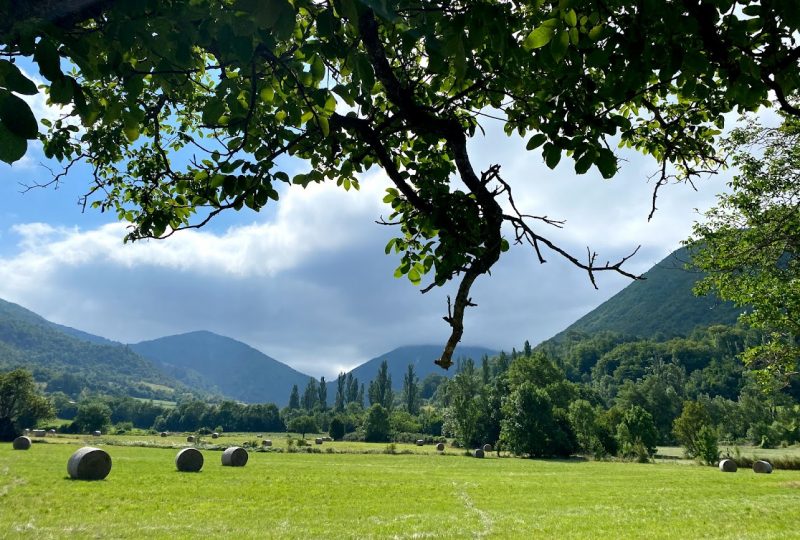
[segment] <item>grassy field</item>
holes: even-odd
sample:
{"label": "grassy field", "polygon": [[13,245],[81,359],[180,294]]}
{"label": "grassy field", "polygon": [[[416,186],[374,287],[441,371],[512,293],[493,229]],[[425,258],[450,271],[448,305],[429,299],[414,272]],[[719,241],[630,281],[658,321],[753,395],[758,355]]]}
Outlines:
{"label": "grassy field", "polygon": [[[6,443],[0,450],[0,536],[42,538],[90,537],[105,538],[186,538],[193,537],[294,538],[320,536],[332,538],[701,538],[800,538],[800,471],[777,471],[771,475],[755,475],[749,469],[726,475],[713,468],[690,465],[528,460],[492,457],[482,460],[467,458],[454,450],[443,456],[432,454],[392,455],[384,454],[253,452],[245,468],[221,467],[219,451],[204,450],[205,465],[201,473],[178,473],[174,466],[175,449],[105,445],[113,460],[112,473],[101,482],[71,481],[66,475],[66,462],[80,442],[59,437],[47,443],[37,443],[28,451],[15,451]],[[408,447],[425,453],[430,448]],[[324,443],[334,449],[343,443]]]}

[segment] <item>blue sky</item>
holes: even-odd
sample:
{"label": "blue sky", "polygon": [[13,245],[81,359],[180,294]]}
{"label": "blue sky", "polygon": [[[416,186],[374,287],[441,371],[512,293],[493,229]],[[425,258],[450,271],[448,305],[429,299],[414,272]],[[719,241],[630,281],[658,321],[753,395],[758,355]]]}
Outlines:
{"label": "blue sky", "polygon": [[[395,231],[374,222],[390,212],[381,201],[388,182],[378,170],[363,176],[361,192],[346,192],[334,186],[291,187],[271,210],[257,214],[247,210],[225,214],[200,231],[184,231],[167,240],[123,244],[124,228],[113,216],[90,209],[83,213],[77,202],[88,186],[86,170],[74,170],[58,188],[33,189],[21,194],[21,185],[49,179],[40,149],[34,146],[23,160],[11,167],[0,163],[0,298],[20,304],[51,320],[120,341],[131,342],[202,329],[237,338],[308,374],[327,377],[404,344],[445,343],[449,327],[442,320],[453,285],[424,295],[406,280],[392,278],[398,257],[384,255],[383,247]],[[552,171],[545,167],[539,154],[524,151],[525,140],[505,137],[498,122],[485,122],[486,133],[470,142],[474,165],[482,170],[495,163],[501,164],[503,177],[514,186],[516,202],[523,212],[568,220],[564,229],[539,229],[553,240],[581,256],[589,245],[604,260],[614,260],[643,245],[628,269],[641,273],[678,247],[698,213],[713,204],[714,194],[724,189],[725,176],[701,181],[696,192],[684,184],[663,188],[654,220],[647,222],[653,185],[646,182],[656,164],[636,154],[625,154],[621,172],[614,180],[604,180],[594,171],[576,177],[569,158]],[[542,266],[528,247],[512,247],[489,276],[480,277],[471,294],[478,307],[467,311],[463,343],[509,350],[528,340],[535,344],[559,331],[630,283],[620,276],[599,276],[600,289],[594,291],[584,273],[550,253]],[[38,115],[49,114],[42,100],[33,104]]]}

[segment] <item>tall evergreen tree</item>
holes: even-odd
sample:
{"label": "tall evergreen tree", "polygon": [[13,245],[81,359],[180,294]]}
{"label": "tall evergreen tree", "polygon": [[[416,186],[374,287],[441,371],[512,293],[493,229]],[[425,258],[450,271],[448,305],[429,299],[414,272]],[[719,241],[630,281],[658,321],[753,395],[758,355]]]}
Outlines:
{"label": "tall evergreen tree", "polygon": [[319,384],[318,393],[318,402],[320,407],[323,411],[327,409],[327,386],[324,375],[320,380]]}
{"label": "tall evergreen tree", "polygon": [[346,377],[343,372],[338,375],[337,380],[337,389],[335,399],[334,409],[338,412],[344,411],[344,406],[346,402]]}
{"label": "tall evergreen tree", "polygon": [[391,377],[388,372],[388,363],[384,360],[381,364],[376,378],[370,382],[368,396],[370,401],[370,405],[379,404],[383,406],[386,410],[391,410],[394,398],[391,386]]}
{"label": "tall evergreen tree", "polygon": [[318,392],[318,387],[316,379],[310,378],[304,393],[303,398],[303,406],[308,412],[314,409],[318,402],[319,397]]}
{"label": "tall evergreen tree", "polygon": [[491,375],[488,355],[483,355],[482,360],[482,381],[484,385],[488,385],[491,378]]}
{"label": "tall evergreen tree", "polygon": [[415,373],[413,364],[409,364],[407,371],[404,377],[403,392],[403,402],[407,411],[414,416],[419,413],[419,395],[418,378]]}
{"label": "tall evergreen tree", "polygon": [[292,388],[289,401],[289,406],[288,404],[289,409],[300,409],[300,402],[299,391],[296,383]]}
{"label": "tall evergreen tree", "polygon": [[[362,383],[358,391],[356,400],[355,401],[357,404],[363,408],[364,406],[365,389],[365,385]],[[356,381],[357,383],[357,378]]]}
{"label": "tall evergreen tree", "polygon": [[[346,391],[346,398],[345,403],[347,403],[359,401],[358,396],[359,392],[359,388],[358,379],[353,376],[352,372],[347,374]],[[363,395],[360,401],[363,407]]]}

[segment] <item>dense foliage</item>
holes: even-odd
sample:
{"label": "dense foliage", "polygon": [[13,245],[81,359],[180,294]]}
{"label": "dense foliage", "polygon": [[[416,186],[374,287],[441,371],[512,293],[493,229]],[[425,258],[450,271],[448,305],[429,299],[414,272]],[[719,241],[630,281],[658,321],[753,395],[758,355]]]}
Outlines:
{"label": "dense foliage", "polygon": [[732,161],[738,172],[730,184],[731,192],[720,196],[717,205],[705,214],[705,219],[694,227],[694,263],[708,274],[696,287],[699,293],[714,292],[724,299],[742,306],[753,306],[743,317],[748,324],[765,332],[768,339],[748,349],[745,361],[768,376],[791,376],[800,372],[800,118],[784,114],[782,125],[775,127],[765,127],[754,121],[734,131],[726,142],[726,150],[733,154]]}
{"label": "dense foliage", "polygon": [[20,369],[4,373],[0,372],[0,441],[10,441],[22,433],[23,429],[35,427],[40,420],[48,418],[52,413],[52,407],[49,401],[41,394],[29,372]]}
{"label": "dense foliage", "polygon": [[[787,99],[800,85],[796,39],[800,19],[792,2],[576,0],[559,2],[478,0],[455,2],[435,0],[182,0],[51,2],[6,2],[9,11],[0,24],[0,159],[10,163],[25,155],[28,140],[41,138],[46,156],[65,162],[88,161],[94,174],[86,202],[132,223],[129,239],[168,236],[180,228],[199,227],[225,209],[260,209],[280,198],[280,185],[330,181],[349,189],[358,187],[360,173],[377,164],[393,183],[385,199],[401,232],[386,248],[402,255],[396,274],[418,284],[430,272],[433,287],[458,276],[461,284],[446,317],[452,332],[439,363],[447,368],[463,332],[463,317],[473,282],[491,269],[510,242],[501,235],[504,223],[514,231],[512,240],[530,244],[542,263],[548,250],[564,257],[590,274],[607,269],[628,275],[619,262],[600,264],[591,252],[581,261],[543,236],[538,226],[560,224],[552,219],[528,215],[513,204],[512,183],[500,175],[500,164],[473,164],[466,145],[484,113],[502,118],[506,132],[529,136],[528,150],[539,149],[551,169],[565,156],[572,158],[577,175],[595,167],[604,178],[614,177],[619,167],[611,142],[651,155],[659,168],[656,190],[674,177],[686,179],[719,164],[713,146],[727,111],[757,109],[773,93],[786,112],[800,113]],[[40,91],[13,61],[20,56],[33,57],[51,103],[65,105],[72,119],[49,119],[43,134],[22,96]],[[303,159],[303,171],[290,178],[284,156]]]}

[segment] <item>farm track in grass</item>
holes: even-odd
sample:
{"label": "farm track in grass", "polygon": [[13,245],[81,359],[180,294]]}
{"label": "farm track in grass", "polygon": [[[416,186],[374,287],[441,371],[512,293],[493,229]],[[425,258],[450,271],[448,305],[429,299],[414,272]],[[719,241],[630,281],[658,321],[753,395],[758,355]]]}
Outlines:
{"label": "farm track in grass", "polygon": [[8,538],[192,538],[305,538],[317,536],[341,538],[800,538],[800,471],[777,471],[771,475],[757,475],[748,470],[726,475],[713,468],[690,465],[528,460],[490,457],[482,460],[458,456],[359,454],[252,453],[245,468],[221,467],[220,452],[204,451],[205,464],[201,473],[176,473],[173,449],[104,445],[113,458],[113,470],[103,482],[82,482],[67,479],[66,462],[79,443],[62,440],[62,444],[34,444],[29,451],[13,451],[10,444],[0,446],[0,536]]}

